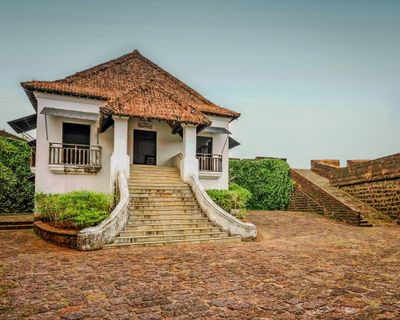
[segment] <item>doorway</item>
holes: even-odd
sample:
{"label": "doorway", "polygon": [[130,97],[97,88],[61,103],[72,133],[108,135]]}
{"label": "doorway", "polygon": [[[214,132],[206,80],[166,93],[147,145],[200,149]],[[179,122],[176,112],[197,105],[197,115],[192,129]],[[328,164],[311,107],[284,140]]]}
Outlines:
{"label": "doorway", "polygon": [[157,164],[156,154],[157,146],[157,133],[153,131],[134,130],[134,153],[133,162],[134,164],[155,165]]}

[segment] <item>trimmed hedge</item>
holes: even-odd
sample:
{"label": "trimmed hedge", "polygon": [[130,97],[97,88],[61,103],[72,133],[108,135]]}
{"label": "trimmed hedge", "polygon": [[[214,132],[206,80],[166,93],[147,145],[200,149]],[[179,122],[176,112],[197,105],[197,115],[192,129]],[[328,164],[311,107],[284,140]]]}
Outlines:
{"label": "trimmed hedge", "polygon": [[81,229],[96,225],[108,217],[112,207],[112,196],[107,194],[87,191],[74,191],[69,193],[59,194],[52,194],[36,193],[36,212],[40,214],[43,221],[50,222],[56,226],[68,229]]}
{"label": "trimmed hedge", "polygon": [[255,210],[282,210],[286,209],[289,203],[291,195],[294,189],[294,184],[290,177],[290,168],[286,161],[278,159],[246,160],[231,159],[229,164],[230,180],[235,183],[245,188],[251,192],[251,196],[248,202],[248,208]]}
{"label": "trimmed hedge", "polygon": [[23,141],[4,138],[5,137],[0,137],[0,213],[9,213],[32,212],[34,204],[34,184],[30,179],[32,176],[30,165],[31,150],[27,143]]}
{"label": "trimmed hedge", "polygon": [[233,209],[245,210],[247,207],[247,202],[251,196],[250,192],[244,188],[234,183],[230,184],[230,185],[228,190],[207,190],[208,195],[210,196],[213,201],[226,211],[229,212]]}

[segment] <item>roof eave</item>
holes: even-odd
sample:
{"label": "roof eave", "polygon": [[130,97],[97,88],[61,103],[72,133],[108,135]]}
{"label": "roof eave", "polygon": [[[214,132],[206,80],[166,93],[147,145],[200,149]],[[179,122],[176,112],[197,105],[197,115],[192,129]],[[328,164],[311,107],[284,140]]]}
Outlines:
{"label": "roof eave", "polygon": [[233,113],[229,115],[225,114],[216,113],[208,112],[202,112],[207,115],[221,117],[226,118],[230,118],[230,121],[237,120],[241,115],[240,113],[232,112]]}
{"label": "roof eave", "polygon": [[60,95],[67,96],[82,98],[98,100],[102,100],[104,101],[108,99],[107,97],[99,95],[91,94],[87,94],[72,92],[65,91],[54,89],[48,89],[35,87],[34,85],[29,84],[26,82],[22,82],[20,83],[28,97],[34,109],[37,111],[37,100],[34,94],[34,92],[40,92],[44,93]]}
{"label": "roof eave", "polygon": [[204,121],[199,121],[181,120],[170,118],[171,119],[161,117],[153,116],[146,116],[132,115],[128,113],[118,112],[111,110],[106,107],[101,107],[100,110],[101,114],[108,116],[112,115],[121,116],[131,117],[142,118],[158,120],[163,121],[175,121],[184,124],[190,124],[198,126],[207,126],[211,125],[211,121],[207,118],[205,117]]}

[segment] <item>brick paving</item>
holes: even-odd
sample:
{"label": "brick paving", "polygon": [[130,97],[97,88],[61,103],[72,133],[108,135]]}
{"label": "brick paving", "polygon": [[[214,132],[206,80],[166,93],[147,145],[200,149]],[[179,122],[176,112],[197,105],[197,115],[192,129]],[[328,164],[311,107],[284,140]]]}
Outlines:
{"label": "brick paving", "polygon": [[316,214],[285,212],[253,212],[248,219],[258,225],[259,236],[258,241],[228,244],[176,245],[164,247],[112,249],[86,253],[58,247],[43,241],[30,230],[0,231],[0,319],[187,319],[400,319],[400,226],[382,225],[372,228],[360,228],[338,223]]}

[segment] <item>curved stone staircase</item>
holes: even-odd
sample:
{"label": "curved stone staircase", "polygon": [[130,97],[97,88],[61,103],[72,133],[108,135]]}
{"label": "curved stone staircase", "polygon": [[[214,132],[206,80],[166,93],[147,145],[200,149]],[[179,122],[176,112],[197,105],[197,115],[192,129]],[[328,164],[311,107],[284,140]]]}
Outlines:
{"label": "curved stone staircase", "polygon": [[128,222],[125,228],[108,247],[139,245],[163,245],[173,243],[228,242],[241,240],[240,236],[231,236],[210,222],[199,206],[189,186],[181,180],[179,169],[175,167],[132,165],[130,172],[129,186],[130,194],[130,214]]}

